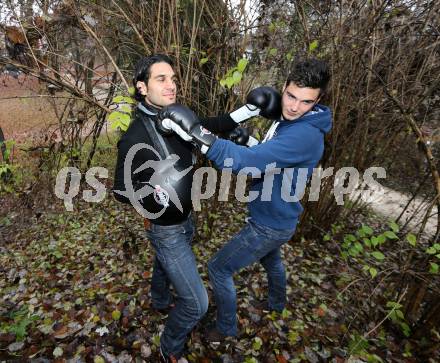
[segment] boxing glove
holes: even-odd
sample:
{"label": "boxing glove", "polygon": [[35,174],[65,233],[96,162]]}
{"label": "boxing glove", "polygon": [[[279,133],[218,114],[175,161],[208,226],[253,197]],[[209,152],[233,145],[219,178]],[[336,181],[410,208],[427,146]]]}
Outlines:
{"label": "boxing glove", "polygon": [[206,153],[209,149],[209,148],[216,139],[216,137],[208,130],[201,125],[196,114],[188,108],[182,105],[177,104],[173,104],[163,108],[158,114],[158,120],[162,127],[173,131],[186,141],[191,141],[201,148],[201,152]]}
{"label": "boxing glove", "polygon": [[242,122],[254,116],[260,115],[268,119],[277,119],[281,117],[281,96],[274,88],[265,86],[256,88],[249,93],[246,100],[247,104],[237,110],[230,113],[230,117],[237,123]]}
{"label": "boxing glove", "polygon": [[248,133],[250,132],[245,128],[237,127],[237,128],[233,130],[228,134],[226,136],[229,140],[233,141],[236,144],[244,146],[251,147],[259,144],[259,141]]}
{"label": "boxing glove", "polygon": [[249,133],[247,129],[241,127],[237,127],[225,135],[227,139],[233,142],[238,145],[246,145],[246,144],[249,139]]}

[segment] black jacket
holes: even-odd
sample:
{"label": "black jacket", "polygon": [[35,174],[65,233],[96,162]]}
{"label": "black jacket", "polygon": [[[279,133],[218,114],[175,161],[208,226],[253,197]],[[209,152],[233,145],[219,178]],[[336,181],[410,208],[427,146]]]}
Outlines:
{"label": "black jacket", "polygon": [[[140,143],[144,143],[151,146],[156,150],[153,140],[144,123],[149,122],[152,126],[157,121],[155,115],[148,115],[140,110],[136,109],[133,120],[126,132],[123,134],[117,145],[118,151],[113,190],[116,191],[125,191],[124,174],[124,164],[127,154],[132,146]],[[171,225],[179,223],[185,220],[188,216],[192,208],[190,197],[194,168],[181,180],[180,186],[180,193],[190,193],[184,198],[178,198],[189,202],[183,202],[183,212],[170,209],[152,222],[162,225]],[[176,164],[176,169],[183,170],[193,165],[194,157],[194,146],[190,143],[183,140],[174,133],[162,137],[170,153],[178,155],[180,158]],[[134,191],[141,189],[144,184],[142,183],[150,180],[154,171],[152,168],[148,168],[138,173],[133,172],[147,161],[151,160],[155,161],[159,160],[158,155],[149,149],[143,148],[136,153],[132,162],[131,171],[131,178]],[[200,118],[202,126],[216,134],[220,134],[233,130],[237,125],[228,114],[210,118]],[[157,213],[163,208],[149,198],[145,198],[141,203],[143,208],[152,213]],[[126,196],[114,192],[114,195],[117,200],[124,203],[130,203],[130,199]],[[142,104],[150,113],[157,113],[157,110],[143,103]]]}

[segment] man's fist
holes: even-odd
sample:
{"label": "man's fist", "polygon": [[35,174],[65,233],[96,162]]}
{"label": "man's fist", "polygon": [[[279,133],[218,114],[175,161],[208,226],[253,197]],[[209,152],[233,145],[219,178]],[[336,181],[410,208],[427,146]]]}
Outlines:
{"label": "man's fist", "polygon": [[163,108],[158,114],[158,123],[165,129],[172,130],[183,139],[186,141],[192,141],[199,147],[203,153],[206,153],[211,145],[217,138],[207,130],[201,126],[197,116],[192,110],[182,105],[177,104],[173,104]]}
{"label": "man's fist", "polygon": [[227,139],[239,145],[246,145],[249,139],[249,131],[245,128],[239,127],[237,127],[225,135]]}
{"label": "man's fist", "polygon": [[172,104],[163,108],[159,111],[158,116],[159,123],[163,125],[163,119],[169,119],[181,127],[181,129],[188,133],[190,133],[195,126],[200,123],[197,116],[193,111],[186,107],[182,105],[178,104]]}
{"label": "man's fist", "polygon": [[281,114],[281,96],[274,88],[270,87],[258,87],[250,92],[247,97],[247,103],[255,106],[261,110],[260,115],[266,118],[271,119],[276,119],[280,118]]}
{"label": "man's fist", "polygon": [[247,104],[229,114],[230,116],[237,123],[243,122],[252,117],[259,115],[269,119],[277,119],[281,117],[281,96],[274,88],[268,87],[258,87],[249,93],[246,100]]}

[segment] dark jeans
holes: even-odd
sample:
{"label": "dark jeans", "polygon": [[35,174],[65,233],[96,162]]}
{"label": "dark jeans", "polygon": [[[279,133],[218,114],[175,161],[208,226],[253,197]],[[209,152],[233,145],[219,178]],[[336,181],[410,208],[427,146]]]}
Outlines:
{"label": "dark jeans", "polygon": [[206,312],[208,307],[208,298],[207,293],[197,269],[196,260],[191,248],[191,242],[194,235],[194,224],[191,215],[186,221],[180,224],[168,226],[163,226],[152,224],[146,233],[156,252],[151,285],[151,291],[154,308],[166,308],[172,300],[169,288],[172,283],[177,296],[176,304],[168,316],[165,328],[160,340],[162,352],[166,355],[172,355],[180,356],[189,333]]}
{"label": "dark jeans", "polygon": [[286,276],[280,253],[280,246],[289,240],[294,233],[294,229],[278,230],[257,224],[250,219],[245,227],[236,235],[219,251],[211,259],[208,264],[209,278],[212,284],[217,307],[217,318],[216,327],[224,335],[237,336],[236,299],[236,292],[233,279],[233,274],[243,268],[259,261],[263,266],[268,276],[269,294],[269,308],[279,311],[283,310],[286,300]]}

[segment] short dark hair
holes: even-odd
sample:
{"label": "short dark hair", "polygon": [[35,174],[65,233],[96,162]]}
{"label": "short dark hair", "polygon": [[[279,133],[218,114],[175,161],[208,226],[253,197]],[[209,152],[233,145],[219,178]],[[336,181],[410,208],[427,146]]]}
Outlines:
{"label": "short dark hair", "polygon": [[134,98],[138,101],[144,100],[144,96],[140,93],[136,86],[137,82],[140,81],[144,82],[147,84],[149,79],[151,75],[151,66],[156,63],[161,63],[163,62],[168,64],[172,67],[174,66],[171,58],[166,55],[162,54],[154,54],[149,56],[141,58],[136,64],[134,72],[133,83],[135,90]]}
{"label": "short dark hair", "polygon": [[324,94],[330,79],[330,71],[328,65],[325,61],[314,58],[308,58],[299,60],[294,64],[290,73],[286,81],[286,87],[291,83],[293,83],[299,87],[305,87],[317,89],[320,88],[320,94]]}

